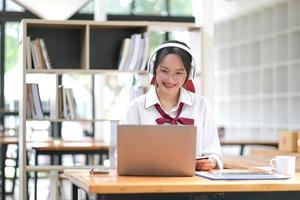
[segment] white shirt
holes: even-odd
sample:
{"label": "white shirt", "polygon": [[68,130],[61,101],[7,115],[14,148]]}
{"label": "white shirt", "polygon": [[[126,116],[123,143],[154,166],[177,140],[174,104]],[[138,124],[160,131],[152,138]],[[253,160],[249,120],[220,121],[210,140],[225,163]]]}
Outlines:
{"label": "white shirt", "polygon": [[[204,97],[188,91],[181,87],[179,101],[184,103],[182,111],[179,117],[184,117],[194,119],[194,124],[197,128],[196,154],[196,158],[202,156],[206,156],[213,157],[217,162],[217,168],[223,168],[221,149],[216,127],[214,121],[213,113],[212,108],[208,100]],[[161,116],[154,106],[156,103],[160,104],[158,97],[155,90],[155,86],[151,86],[147,93],[135,99],[130,103],[125,121],[126,124],[146,124],[153,125],[157,124],[155,120]],[[166,112],[168,114],[172,117],[176,117],[178,106],[179,108],[179,103],[168,113]]]}

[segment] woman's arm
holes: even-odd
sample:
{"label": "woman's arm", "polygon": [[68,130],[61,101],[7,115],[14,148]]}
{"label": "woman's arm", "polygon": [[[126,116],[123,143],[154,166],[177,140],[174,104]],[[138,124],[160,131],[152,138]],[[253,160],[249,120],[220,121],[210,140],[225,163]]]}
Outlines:
{"label": "woman's arm", "polygon": [[213,113],[212,107],[211,106],[207,99],[204,99],[203,105],[204,107],[203,124],[203,141],[204,139],[203,145],[202,154],[209,157],[209,159],[202,160],[198,160],[196,163],[196,168],[199,170],[210,170],[215,168],[219,168],[222,169],[223,167],[223,162],[220,143],[214,118]]}

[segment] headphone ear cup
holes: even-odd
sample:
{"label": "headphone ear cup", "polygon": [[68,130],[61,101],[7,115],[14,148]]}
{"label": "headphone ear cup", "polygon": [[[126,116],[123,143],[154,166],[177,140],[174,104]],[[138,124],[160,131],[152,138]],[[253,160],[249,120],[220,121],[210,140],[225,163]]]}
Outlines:
{"label": "headphone ear cup", "polygon": [[189,80],[193,80],[195,78],[196,70],[194,65],[192,62],[191,67],[191,68],[188,78]]}
{"label": "headphone ear cup", "polygon": [[152,59],[150,63],[150,73],[153,74],[154,74],[154,60]]}
{"label": "headphone ear cup", "polygon": [[196,66],[192,64],[191,67],[192,65],[192,74],[191,72],[192,79],[194,79],[196,75]]}
{"label": "headphone ear cup", "polygon": [[156,52],[155,52],[149,57],[147,69],[149,74],[154,74],[154,61],[156,57]]}

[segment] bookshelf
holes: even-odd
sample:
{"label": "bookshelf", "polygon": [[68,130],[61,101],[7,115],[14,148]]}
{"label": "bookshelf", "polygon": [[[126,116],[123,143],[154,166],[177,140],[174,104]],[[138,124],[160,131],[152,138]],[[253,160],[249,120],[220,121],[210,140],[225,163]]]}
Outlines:
{"label": "bookshelf", "polygon": [[[26,173],[30,171],[34,171],[38,170],[38,166],[26,166],[26,139],[27,122],[41,121],[58,122],[74,122],[82,123],[89,122],[94,123],[108,121],[117,124],[120,119],[115,119],[98,117],[97,113],[98,109],[92,105],[89,117],[77,117],[72,119],[68,119],[60,115],[60,103],[59,85],[64,85],[64,75],[82,75],[90,77],[90,79],[97,79],[98,76],[107,76],[111,75],[126,76],[129,74],[137,74],[141,76],[148,76],[146,71],[135,70],[131,71],[125,70],[118,70],[118,64],[121,45],[123,40],[130,37],[134,34],[141,34],[146,33],[149,37],[149,44],[153,38],[150,37],[152,32],[182,32],[188,35],[185,42],[190,45],[196,56],[196,61],[199,65],[197,71],[196,84],[204,80],[200,77],[202,72],[201,49],[201,41],[202,39],[200,27],[192,23],[154,22],[119,22],[115,21],[109,22],[100,22],[75,20],[61,21],[37,20],[27,19],[22,21],[21,28],[22,64],[23,62],[21,83],[23,88],[20,103],[20,135],[19,139],[20,151],[20,192],[20,199],[27,199]],[[26,116],[28,105],[27,99],[26,86],[30,82],[30,78],[36,76],[50,76],[52,80],[48,83],[49,87],[48,92],[52,98],[52,103],[55,107],[50,108],[50,115],[43,118],[33,118]],[[51,69],[42,69],[28,68],[26,59],[28,51],[26,41],[28,35],[32,41],[37,38],[43,38],[45,41],[52,67]],[[104,103],[103,97],[96,100],[100,104]],[[105,87],[105,85],[98,84],[97,87]],[[147,47],[146,51],[150,52],[150,47]],[[195,44],[196,40],[200,44]],[[54,169],[49,167],[49,171]],[[203,82],[200,87],[203,87]],[[101,81],[97,81],[103,84]]]}
{"label": "bookshelf", "polygon": [[273,3],[217,23],[215,26],[216,32],[215,58],[216,58],[215,72],[216,90],[215,97],[216,113],[219,113],[218,118],[219,125],[224,126],[230,134],[228,139],[238,138],[243,139],[277,140],[279,130],[296,130],[300,129],[300,116],[298,111],[300,107],[300,84],[299,80],[300,66],[300,22],[299,17],[300,1],[296,0],[280,0]]}

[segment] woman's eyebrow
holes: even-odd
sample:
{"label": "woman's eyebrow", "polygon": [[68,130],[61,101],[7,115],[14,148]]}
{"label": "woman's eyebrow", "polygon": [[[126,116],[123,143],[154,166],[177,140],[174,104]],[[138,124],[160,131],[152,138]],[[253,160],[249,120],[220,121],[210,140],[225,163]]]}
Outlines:
{"label": "woman's eyebrow", "polygon": [[[185,69],[186,68],[183,67],[175,69],[175,71],[185,71]],[[167,66],[161,65],[160,66],[160,67],[166,70],[170,70]]]}
{"label": "woman's eyebrow", "polygon": [[169,68],[163,65],[160,65],[161,68],[168,69],[169,71]]}

